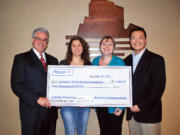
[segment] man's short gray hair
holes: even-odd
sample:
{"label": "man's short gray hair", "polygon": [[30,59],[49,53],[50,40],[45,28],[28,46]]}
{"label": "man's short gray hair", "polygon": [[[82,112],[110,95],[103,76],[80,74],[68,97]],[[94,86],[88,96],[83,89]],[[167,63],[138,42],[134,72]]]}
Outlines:
{"label": "man's short gray hair", "polygon": [[32,38],[35,38],[36,37],[36,33],[39,32],[43,32],[47,34],[48,39],[49,41],[49,33],[47,29],[42,27],[39,27],[35,29],[32,34]]}

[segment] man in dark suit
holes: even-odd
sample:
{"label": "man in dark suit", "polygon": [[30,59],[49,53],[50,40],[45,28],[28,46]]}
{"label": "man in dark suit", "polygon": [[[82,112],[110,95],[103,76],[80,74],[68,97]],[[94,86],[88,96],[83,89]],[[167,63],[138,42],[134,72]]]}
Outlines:
{"label": "man in dark suit", "polygon": [[44,28],[41,27],[34,30],[32,36],[32,42],[33,48],[29,51],[19,54],[15,56],[11,74],[11,86],[13,91],[19,98],[19,105],[21,125],[22,135],[55,135],[56,124],[57,116],[57,109],[51,106],[50,102],[46,97],[47,74],[47,65],[54,65],[58,64],[58,60],[54,57],[46,53],[45,52],[48,44],[49,38],[49,32]]}
{"label": "man in dark suit", "polygon": [[133,53],[125,58],[125,63],[130,66],[132,66],[133,73],[132,77],[133,99],[133,106],[127,109],[127,119],[129,123],[129,126],[131,135],[159,135],[161,134],[160,127],[160,123],[162,119],[162,111],[161,98],[163,94],[165,87],[166,78],[165,71],[165,63],[163,57],[154,53],[149,51],[146,47],[146,45],[147,39],[145,30],[141,28],[134,28],[130,33],[130,44],[133,50],[134,50]]}

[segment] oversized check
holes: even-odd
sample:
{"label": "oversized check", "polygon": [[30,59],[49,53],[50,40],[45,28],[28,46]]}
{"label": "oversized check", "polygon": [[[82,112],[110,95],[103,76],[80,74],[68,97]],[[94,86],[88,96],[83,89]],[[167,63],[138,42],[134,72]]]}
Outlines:
{"label": "oversized check", "polygon": [[48,66],[47,87],[47,97],[50,101],[52,106],[77,106],[100,107],[128,107],[132,105],[132,83],[131,67],[127,66],[68,66],[60,65],[54,66],[50,65]]}

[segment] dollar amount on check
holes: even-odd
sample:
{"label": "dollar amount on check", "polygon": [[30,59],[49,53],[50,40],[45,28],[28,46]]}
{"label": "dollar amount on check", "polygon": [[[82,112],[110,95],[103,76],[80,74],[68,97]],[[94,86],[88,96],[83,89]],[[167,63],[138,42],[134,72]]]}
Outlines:
{"label": "dollar amount on check", "polygon": [[47,87],[47,96],[50,101],[52,106],[76,106],[99,107],[128,107],[132,105],[132,83],[131,67],[127,66],[64,66],[60,65],[54,66],[48,66]]}

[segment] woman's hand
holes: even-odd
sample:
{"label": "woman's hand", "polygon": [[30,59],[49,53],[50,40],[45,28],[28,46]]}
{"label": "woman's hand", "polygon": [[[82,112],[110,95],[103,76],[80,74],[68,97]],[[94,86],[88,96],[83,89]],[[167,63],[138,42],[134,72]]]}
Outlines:
{"label": "woman's hand", "polygon": [[117,115],[115,116],[120,116],[122,112],[122,110],[118,108],[116,108],[113,114]]}

